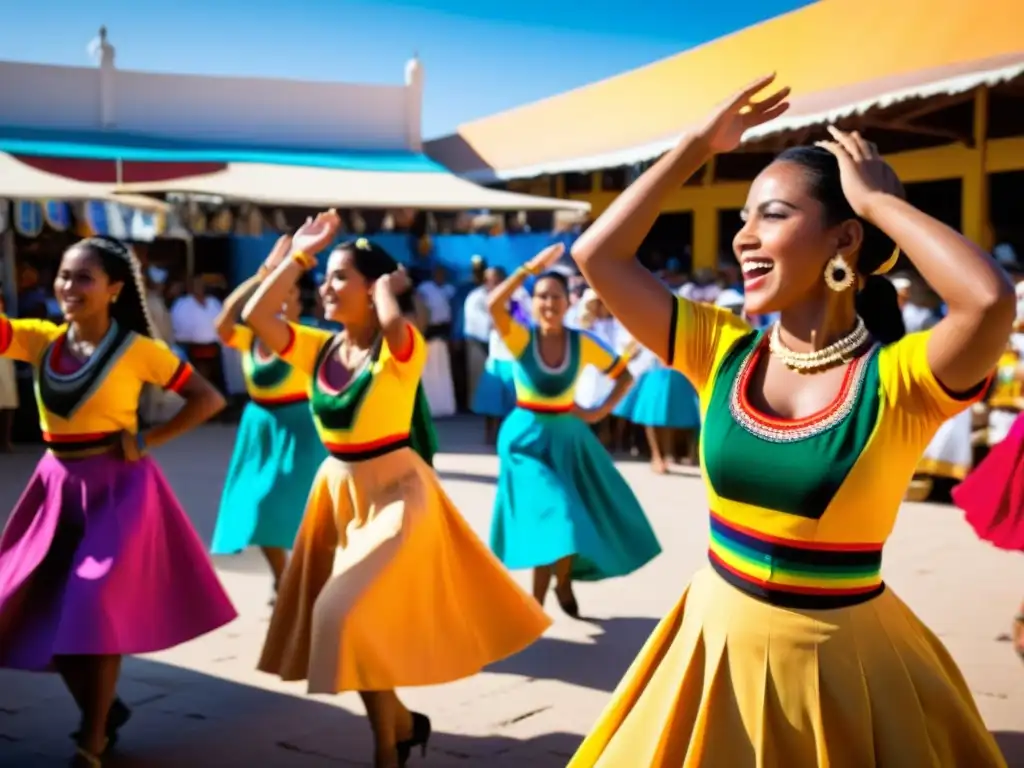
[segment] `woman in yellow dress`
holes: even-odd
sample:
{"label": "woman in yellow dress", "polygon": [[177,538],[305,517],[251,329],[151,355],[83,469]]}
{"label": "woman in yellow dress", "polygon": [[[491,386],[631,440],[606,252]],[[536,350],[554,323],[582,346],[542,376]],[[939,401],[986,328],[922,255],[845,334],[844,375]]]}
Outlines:
{"label": "woman in yellow dress", "polygon": [[[233,620],[236,615],[197,536],[157,464],[146,453],[207,420],[225,405],[222,397],[163,344],[153,339],[138,259],[124,244],[111,238],[92,237],[75,244],[63,256],[53,287],[66,321],[61,326],[45,321],[0,317],[0,356],[29,363],[34,367],[40,424],[47,449],[0,536],[0,667],[58,673],[82,712],[75,765],[97,766],[131,713],[114,695],[123,655],[157,652],[200,636]],[[139,397],[145,383],[179,393],[186,404],[173,419],[144,433],[138,429]]]}
{"label": "woman in yellow dress", "polygon": [[342,334],[289,324],[278,317],[282,301],[303,272],[316,266],[315,255],[332,243],[340,223],[333,210],[307,223],[295,236],[288,256],[266,266],[272,272],[242,313],[246,323],[273,353],[311,377],[310,401],[317,430],[329,454],[315,479],[287,569],[282,580],[259,668],[288,680],[307,680],[309,693],[360,692],[375,738],[375,766],[385,768],[405,765],[414,746],[425,749],[431,726],[428,717],[408,710],[394,693],[397,687],[441,684],[471,675],[491,663],[525,648],[542,634],[551,622],[534,601],[520,589],[468,526],[444,492],[435,473],[409,445],[414,406],[428,348],[422,336],[404,316],[398,300],[411,288],[407,275],[385,251],[363,238],[337,247],[330,254],[321,291],[326,319],[344,325]]}
{"label": "woman in yellow dress", "polygon": [[[751,187],[733,247],[743,269],[747,312],[781,314],[773,328],[759,333],[729,311],[674,297],[633,258],[667,198],[715,154],[734,150],[745,130],[785,111],[788,88],[753,101],[774,78],[764,78],[725,104],[635,182],[574,245],[573,255],[587,279],[633,336],[690,379],[700,395],[703,420],[701,457],[710,509],[709,567],[701,570],[640,653],[599,720],[570,763],[571,768],[752,768],[756,766],[854,768],[993,767],[1006,765],[955,663],[941,643],[881,580],[881,553],[918,460],[938,426],[979,397],[1006,341],[1014,315],[1014,294],[1006,276],[990,256],[950,228],[903,201],[897,177],[865,139],[830,128],[831,140],[787,150],[759,174]],[[881,276],[895,260],[894,242],[949,305],[948,315],[931,330],[905,336],[893,287]]]}

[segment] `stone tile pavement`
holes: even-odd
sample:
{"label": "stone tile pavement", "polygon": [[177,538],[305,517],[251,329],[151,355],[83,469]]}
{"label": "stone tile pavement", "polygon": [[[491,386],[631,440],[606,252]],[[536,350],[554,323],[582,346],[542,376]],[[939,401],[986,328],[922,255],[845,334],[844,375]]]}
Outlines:
{"label": "stone tile pavement", "polygon": [[[693,470],[658,478],[643,464],[626,461],[619,465],[637,492],[663,544],[665,554],[633,576],[600,584],[580,584],[577,595],[588,621],[570,621],[550,605],[557,623],[534,647],[467,680],[444,686],[402,691],[408,704],[431,715],[436,731],[427,756],[410,763],[428,768],[562,768],[657,620],[675,602],[692,572],[704,564],[707,530],[703,489]],[[285,684],[254,670],[269,615],[270,578],[257,552],[216,560],[216,567],[242,616],[224,629],[170,651],[126,660],[121,691],[136,713],[110,766],[132,768],[248,766],[295,768],[367,765],[371,751],[368,730],[357,695],[308,697],[299,684]],[[1007,642],[1010,620],[1024,594],[1024,557],[995,550],[977,541],[955,509],[938,505],[907,504],[886,552],[886,579],[947,645],[965,673],[988,725],[996,732],[1011,765],[1024,766],[1024,669]],[[47,768],[66,765],[72,747],[67,735],[76,725],[76,709],[52,676],[0,671],[0,767]],[[214,424],[157,452],[160,461],[202,537],[209,541],[233,438],[233,428]],[[481,445],[482,426],[473,419],[455,419],[439,424],[443,453],[436,461],[448,491],[477,532],[486,538],[497,462]],[[14,503],[39,453],[28,447],[11,456],[0,456],[0,522]]]}

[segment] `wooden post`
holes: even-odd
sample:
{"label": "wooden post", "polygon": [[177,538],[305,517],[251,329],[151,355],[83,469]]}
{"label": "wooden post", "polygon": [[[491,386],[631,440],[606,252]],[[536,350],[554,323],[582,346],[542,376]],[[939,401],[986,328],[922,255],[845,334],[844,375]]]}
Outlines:
{"label": "wooden post", "polygon": [[970,151],[971,159],[962,177],[961,228],[964,235],[986,250],[991,250],[993,234],[991,230],[989,198],[989,183],[986,168],[989,98],[989,88],[983,85],[976,89],[974,97],[973,136],[973,147]]}
{"label": "wooden post", "polygon": [[718,207],[711,198],[710,187],[714,184],[715,170],[715,160],[713,156],[705,166],[702,181],[702,189],[692,211],[693,223],[692,262],[691,268],[694,272],[699,269],[717,269],[719,257],[719,240]]}

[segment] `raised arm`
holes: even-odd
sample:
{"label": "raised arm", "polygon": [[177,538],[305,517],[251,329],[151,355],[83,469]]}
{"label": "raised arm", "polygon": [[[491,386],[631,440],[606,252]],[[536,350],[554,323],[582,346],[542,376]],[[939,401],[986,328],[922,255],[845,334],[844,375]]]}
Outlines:
{"label": "raised arm", "polygon": [[788,89],[781,89],[757,104],[751,100],[773,81],[772,76],[757,81],[716,110],[704,127],[692,132],[643,174],[581,235],[572,248],[572,255],[587,280],[611,312],[639,342],[665,359],[670,358],[669,341],[674,296],[654,275],[637,261],[636,254],[663,208],[666,199],[715,154],[730,151],[738,146],[744,130],[772,119],[786,110]]}
{"label": "raised arm", "polygon": [[545,248],[525,264],[516,270],[487,295],[487,309],[500,336],[504,338],[508,336],[513,321],[510,311],[510,301],[529,276],[539,274],[553,265],[561,258],[565,251],[565,246],[559,242]]}
{"label": "raised arm", "polygon": [[1005,348],[1016,314],[1016,296],[1009,277],[990,255],[955,230],[887,191],[887,183],[893,172],[878,155],[876,148],[857,133],[847,134],[830,127],[833,141],[819,143],[839,158],[843,188],[853,210],[887,234],[913,263],[923,278],[947,304],[947,315],[932,329],[927,348],[928,362],[934,375],[947,390],[957,393],[970,391],[989,375]]}
{"label": "raised arm", "polygon": [[411,281],[404,268],[400,267],[395,271],[384,275],[375,282],[373,288],[373,298],[379,324],[385,341],[390,349],[398,353],[399,357],[406,357],[399,352],[408,350],[411,334],[408,328],[409,321],[404,315],[400,307],[398,297],[411,289]]}
{"label": "raised arm", "polygon": [[[284,254],[277,254],[276,247],[265,265],[269,275],[245,306],[241,316],[248,326],[273,353],[282,354],[293,341],[293,333],[288,323],[280,317],[281,310],[290,290],[298,281],[302,274],[316,266],[316,255],[333,242],[340,226],[340,219],[336,211],[332,210],[317,215],[316,219],[309,219],[293,236],[290,249]],[[280,259],[278,264],[271,260],[276,254]]]}
{"label": "raised arm", "polygon": [[[235,327],[240,318],[243,309],[260,285],[268,275],[266,266],[261,266],[256,274],[238,286],[226,299],[220,313],[216,319],[215,324],[219,337],[224,344],[230,344],[234,334]],[[285,234],[278,239],[265,263],[280,263],[291,249],[291,238]]]}

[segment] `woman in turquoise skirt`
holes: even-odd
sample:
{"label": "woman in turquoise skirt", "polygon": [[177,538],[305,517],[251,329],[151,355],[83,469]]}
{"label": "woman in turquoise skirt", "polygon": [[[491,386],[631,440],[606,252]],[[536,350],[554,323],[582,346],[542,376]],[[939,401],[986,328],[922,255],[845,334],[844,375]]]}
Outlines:
{"label": "woman in turquoise skirt", "polygon": [[[490,546],[509,569],[534,568],[534,596],[542,605],[554,575],[556,596],[564,612],[575,618],[579,613],[572,587],[573,579],[593,581],[628,574],[654,558],[660,551],[659,543],[632,491],[613,464],[610,457],[588,426],[606,417],[632,384],[626,362],[588,332],[565,328],[564,319],[568,306],[568,284],[560,273],[543,271],[563,255],[564,247],[557,244],[546,249],[497,287],[489,296],[489,306],[496,328],[514,358],[513,373],[517,404],[500,429],[497,446],[500,466]],[[574,385],[585,365],[592,365],[616,382],[605,403],[590,409],[580,409],[574,402]],[[529,275],[539,275],[533,287],[533,311],[537,325],[531,329],[509,316],[508,299]]]}
{"label": "woman in turquoise skirt", "polygon": [[[306,499],[316,473],[327,454],[315,431],[308,403],[309,378],[260,346],[250,330],[237,322],[241,309],[265,277],[258,274],[241,285],[228,297],[217,323],[218,331],[223,342],[242,352],[245,384],[251,400],[244,410],[223,491],[211,549],[212,555],[235,554],[250,546],[259,546],[273,573],[275,595],[304,511]],[[302,310],[300,291],[297,286],[282,308],[282,314],[289,322],[297,324]],[[288,241],[283,237],[275,247],[287,247]]]}
{"label": "woman in turquoise skirt", "polygon": [[614,410],[614,415],[644,428],[651,455],[651,467],[656,474],[663,474],[667,472],[666,458],[678,455],[674,450],[677,437],[684,436],[691,448],[696,444],[695,435],[700,425],[699,401],[696,391],[687,379],[675,370],[665,366],[648,350],[644,349],[635,358],[638,370],[636,382]]}

